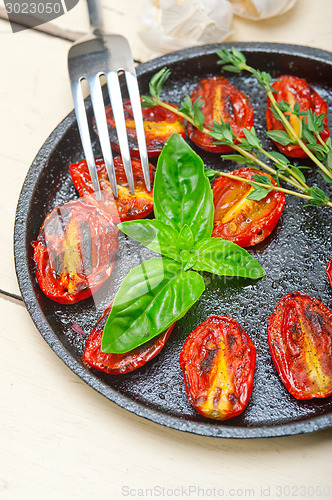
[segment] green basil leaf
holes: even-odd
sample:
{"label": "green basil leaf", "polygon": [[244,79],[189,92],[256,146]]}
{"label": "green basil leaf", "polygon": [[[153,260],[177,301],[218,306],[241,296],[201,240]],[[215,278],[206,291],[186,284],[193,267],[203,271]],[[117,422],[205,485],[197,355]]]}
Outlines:
{"label": "green basil leaf", "polygon": [[118,224],[118,228],[128,236],[133,239],[139,242],[148,248],[158,253],[175,260],[180,261],[180,254],[178,246],[178,240],[179,234],[172,226],[168,225],[163,222],[156,219],[143,219],[138,221],[135,220],[131,221],[126,221]]}
{"label": "green basil leaf", "polygon": [[202,160],[178,134],[173,134],[164,147],[158,160],[154,185],[154,212],[157,219],[172,226],[179,233],[184,225],[188,225],[192,232],[195,242],[212,235],[214,210],[212,191],[208,180],[204,172],[204,165]]}
{"label": "green basil leaf", "polygon": [[243,248],[230,241],[211,237],[196,244],[192,252],[197,259],[196,263],[193,265],[193,269],[199,271],[207,271],[222,276],[235,276],[255,279],[260,278],[266,274],[264,270],[260,264]]}
{"label": "green basil leaf", "polygon": [[101,347],[104,352],[122,353],[127,352],[143,344],[165,330],[184,315],[198,299],[205,289],[203,278],[193,271],[183,271],[180,264],[165,258],[153,258],[132,269],[123,281],[114,301],[111,312],[104,328]]}
{"label": "green basil leaf", "polygon": [[193,267],[197,260],[196,256],[190,251],[184,250],[182,250],[181,253],[181,261],[183,270],[186,271],[191,268],[193,268]]}
{"label": "green basil leaf", "polygon": [[183,250],[191,250],[194,245],[194,241],[193,234],[189,226],[188,225],[184,225],[181,230],[179,236],[178,234],[178,239],[177,244],[178,242],[178,247]]}

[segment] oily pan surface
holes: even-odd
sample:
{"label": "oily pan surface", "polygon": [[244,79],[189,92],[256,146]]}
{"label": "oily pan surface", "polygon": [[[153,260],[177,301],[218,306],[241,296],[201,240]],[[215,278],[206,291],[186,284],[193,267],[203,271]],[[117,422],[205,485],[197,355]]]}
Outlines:
{"label": "oily pan surface", "polygon": [[[285,209],[274,231],[265,241],[248,250],[261,263],[268,274],[260,280],[230,279],[203,273],[207,288],[201,298],[176,326],[161,353],[154,359],[138,370],[125,375],[114,376],[88,369],[80,363],[85,340],[100,315],[115,295],[123,279],[134,266],[156,254],[120,233],[119,248],[111,277],[93,297],[71,306],[60,305],[50,300],[41,292],[35,278],[31,241],[35,240],[44,218],[56,205],[77,197],[69,173],[69,164],[84,158],[73,112],[57,128],[43,146],[30,169],[22,191],[18,207],[15,231],[15,259],[20,288],[27,307],[41,334],[67,365],[89,384],[114,402],[135,413],[167,426],[205,435],[227,437],[262,437],[306,432],[330,426],[332,422],[332,397],[308,401],[298,401],[289,394],[280,381],[270,355],[267,340],[268,318],[281,297],[291,292],[299,291],[311,295],[332,309],[332,292],[326,274],[326,267],[332,255],[332,217],[330,209],[306,207],[300,199],[287,196]],[[198,414],[188,402],[179,361],[179,353],[188,334],[211,315],[231,316],[245,329],[257,348],[257,358],[253,393],[246,410],[238,417],[222,422],[209,420]],[[260,69],[268,71],[275,77],[281,74],[293,74],[307,79],[328,103],[329,111],[328,121],[332,128],[332,86],[328,77],[331,72],[332,58],[329,53],[295,46],[246,44],[235,44],[247,55],[248,63]],[[139,66],[138,71],[141,93],[148,93],[148,83],[152,75],[166,64],[172,71],[171,77],[164,87],[162,98],[177,105],[203,77],[221,74],[220,67],[216,65],[215,46],[208,46],[179,52]],[[255,127],[267,149],[276,149],[265,133],[266,94],[249,74],[233,75],[222,71],[224,76],[250,97],[255,111]],[[207,167],[222,170],[234,170],[238,166],[233,162],[221,160],[219,155],[205,152],[194,147],[203,159]],[[320,183],[320,176],[313,171],[307,174],[309,184]],[[91,118],[90,101],[87,106]],[[332,189],[324,189],[331,195]],[[94,146],[98,152],[97,139]]]}

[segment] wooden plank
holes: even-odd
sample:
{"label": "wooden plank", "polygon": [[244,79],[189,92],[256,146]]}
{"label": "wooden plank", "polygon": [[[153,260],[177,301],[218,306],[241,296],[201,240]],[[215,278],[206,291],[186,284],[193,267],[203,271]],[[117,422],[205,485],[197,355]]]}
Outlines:
{"label": "wooden plank", "polygon": [[[103,12],[105,31],[109,33],[119,33],[126,37],[130,43],[134,58],[140,61],[148,59],[150,51],[143,44],[140,40],[137,34],[137,27],[140,24],[138,18],[142,8],[142,1],[127,0],[118,5],[118,2],[103,2]],[[86,0],[81,0],[72,10],[52,21],[34,28],[34,31],[40,31],[45,34],[62,38],[68,41],[74,41],[90,30]],[[0,19],[5,19],[7,18],[5,9],[0,7]],[[11,33],[9,24],[3,32]]]}
{"label": "wooden plank", "polygon": [[294,7],[283,15],[260,21],[251,21],[235,16],[233,20],[233,26],[234,31],[229,41],[244,41],[277,42],[309,46],[332,51],[332,34],[331,27],[332,5],[330,0],[320,0],[315,3],[314,8],[311,0],[298,0]]}
{"label": "wooden plank", "polygon": [[[311,488],[308,497],[330,498],[332,489],[330,470],[331,431],[287,438],[250,440],[244,441],[204,438],[167,429],[132,415],[108,401],[78,379],[56,356],[40,336],[24,307],[1,295],[0,300],[1,327],[0,344],[2,355],[2,396],[0,400],[0,432],[1,436],[0,473],[0,496],[6,500],[46,498],[50,500],[67,499],[113,498],[118,499],[147,492],[169,491],[184,498],[189,487],[197,488],[193,498],[213,496],[210,491],[225,491],[224,496],[260,498],[264,496],[283,498],[290,491],[300,492],[299,487]],[[16,203],[27,170],[39,148],[53,129],[73,107],[67,74],[67,51],[71,43],[29,30],[12,35],[8,22],[0,21],[2,47],[2,91],[0,95],[2,118],[0,126],[2,176],[0,266],[0,288],[18,295],[12,252],[12,236]],[[235,18],[233,40],[278,41],[305,44],[332,50],[331,9],[330,0],[321,0],[313,5],[312,0],[299,0],[295,10],[283,16],[263,22],[250,22]],[[135,57],[143,60],[151,57],[151,52],[141,48],[137,35],[142,0],[103,0],[107,30],[120,32],[130,39]],[[75,31],[87,31],[88,23],[85,2],[81,0],[71,12],[55,21],[56,26]],[[330,494],[320,495],[318,488],[326,486]]]}
{"label": "wooden plank", "polygon": [[[330,17],[332,13],[330,0],[321,0],[315,4],[315,9],[312,9],[312,0],[302,0],[297,2],[294,8],[282,15],[259,21],[253,21],[234,16],[232,26],[232,34],[226,41],[251,41],[274,42],[292,43],[312,46],[332,51],[332,34],[330,28]],[[144,28],[140,19],[144,3],[143,0],[124,0],[120,3],[114,0],[105,0],[102,2],[104,15],[105,29],[111,33],[121,33],[129,39],[135,59],[145,61],[156,55],[152,50],[144,46],[137,33]],[[52,32],[58,28],[64,32],[57,33],[61,36],[75,38],[75,33],[86,33],[89,29],[89,24],[87,11],[86,0],[81,0],[72,10],[50,23],[44,24],[41,28]],[[313,29],[316,25],[320,29]]]}
{"label": "wooden plank", "polygon": [[[0,156],[2,168],[2,194],[0,202],[0,209],[2,236],[0,246],[0,288],[13,293],[19,293],[16,278],[13,261],[13,230],[16,205],[25,176],[34,157],[47,137],[62,119],[71,111],[73,106],[67,71],[67,53],[70,43],[60,39],[43,35],[31,30],[15,33],[1,34],[6,47],[2,57],[3,67],[7,69],[2,76],[2,90],[0,98],[2,117],[0,124],[1,149]],[[0,21],[0,30],[5,31],[8,26],[8,22]],[[28,50],[21,49],[28,46]]]}
{"label": "wooden plank", "polygon": [[[0,245],[0,288],[12,293],[19,293],[14,266],[12,247],[12,239],[16,206],[19,195],[25,176],[32,161],[41,146],[55,127],[73,108],[72,99],[67,70],[67,54],[71,42],[42,34],[30,29],[13,34],[7,21],[0,20],[0,31],[6,47],[2,57],[2,63],[6,71],[2,79],[2,92],[0,98],[2,117],[0,125],[1,148],[0,157],[3,166],[2,181],[6,187],[0,200],[0,211],[3,235]],[[88,20],[85,2],[79,2],[77,7],[54,22],[56,26],[84,31],[88,29]],[[112,7],[105,7],[105,26],[112,22],[112,26],[118,26],[120,31],[131,36],[134,32],[129,21],[122,12]],[[131,23],[135,22],[135,13],[138,9],[132,9]],[[25,47],[29,50],[21,50]]]}
{"label": "wooden plank", "polygon": [[[64,29],[55,25],[53,22],[49,22],[43,24],[39,26],[35,26],[33,29],[38,32],[52,36],[60,38],[73,42],[83,36],[83,33],[75,32],[68,29]],[[8,17],[6,9],[4,7],[0,7],[0,19],[8,21]],[[23,28],[30,28],[29,24],[24,23],[24,18],[19,26]]]}
{"label": "wooden plank", "polygon": [[[0,425],[1,443],[0,466],[0,493],[3,500],[32,500],[43,498],[51,500],[79,498],[83,500],[94,498],[120,499],[124,496],[144,496],[137,491],[164,491],[166,498],[172,494],[183,499],[191,486],[191,498],[212,496],[210,491],[224,492],[223,497],[241,497],[260,498],[264,495],[275,499],[280,488],[318,487],[331,487],[330,468],[331,431],[323,431],[308,435],[273,439],[241,440],[207,438],[171,430],[135,416],[108,401],[76,377],[53,352],[38,333],[24,308],[0,299],[0,314],[11,318],[9,327],[1,323],[0,347],[2,354],[2,394],[0,400]],[[148,492],[145,497],[157,498]]]}
{"label": "wooden plank", "polygon": [[[49,134],[73,107],[67,72],[67,52],[71,42],[43,35],[30,29],[14,34],[10,31],[8,22],[0,21],[0,31],[7,50],[2,52],[2,64],[6,71],[2,77],[2,91],[0,99],[2,114],[0,126],[0,134],[2,141],[0,156],[3,167],[3,182],[5,187],[0,204],[0,213],[2,218],[3,236],[0,246],[0,272],[1,280],[0,287],[12,293],[18,293],[12,255],[12,237],[15,209],[20,190],[27,170],[38,150]],[[329,0],[322,0],[311,10],[311,0],[301,0],[293,10],[286,14],[263,22],[246,21],[239,18],[234,18],[234,33],[231,40],[271,40],[307,44],[332,50],[332,36],[329,17],[323,14],[330,8]],[[113,1],[103,2],[105,23],[108,30],[121,32],[130,39],[135,57],[146,59],[146,49],[142,49],[137,36],[140,24],[138,18],[142,5],[142,1],[124,0],[120,3]],[[85,2],[82,1],[71,11],[54,22],[57,26],[85,31],[89,27]],[[319,25],[319,29],[312,28]]]}
{"label": "wooden plank", "polygon": [[19,161],[12,157],[7,157],[1,153],[2,175],[2,180],[7,189],[3,189],[0,204],[1,231],[0,252],[0,288],[4,291],[19,295],[20,293],[16,277],[13,250],[13,238],[15,217],[16,205],[23,182],[25,177],[26,167],[25,163]]}
{"label": "wooden plank", "polygon": [[[83,33],[87,31],[89,27],[88,13],[87,11],[86,0],[80,0],[74,8],[68,12],[58,18],[54,20],[35,27],[33,30],[44,32],[46,33],[51,32],[50,34],[57,36],[62,37],[61,31],[55,34],[56,29],[61,30],[67,30],[74,33],[77,32]],[[8,16],[5,7],[0,7],[0,19],[8,20]],[[11,31],[9,26],[8,32],[12,32]]]}

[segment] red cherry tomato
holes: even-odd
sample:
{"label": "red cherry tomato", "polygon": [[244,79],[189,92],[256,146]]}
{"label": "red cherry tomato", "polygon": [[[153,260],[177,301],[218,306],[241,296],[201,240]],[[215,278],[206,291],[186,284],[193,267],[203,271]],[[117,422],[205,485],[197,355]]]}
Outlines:
{"label": "red cherry tomato", "polygon": [[101,342],[104,327],[111,310],[113,302],[111,302],[97,322],[85,344],[85,350],[82,358],[84,363],[91,367],[106,373],[115,374],[122,374],[130,372],[142,366],[156,356],[160,352],[174,327],[175,323],[164,332],[142,345],[126,353],[120,354],[104,353],[101,349]]}
{"label": "red cherry tomato", "polygon": [[[238,138],[245,138],[243,131],[244,128],[251,129],[253,125],[253,119],[254,111],[248,97],[235,87],[226,79],[222,77],[211,77],[203,80],[196,86],[191,96],[193,104],[199,97],[205,102],[201,109],[205,117],[204,127],[213,126],[213,121],[220,122],[220,116],[224,122],[229,122],[234,133]],[[214,144],[214,139],[193,126],[189,122],[188,127],[189,138],[198,146],[205,150],[213,152],[228,152],[233,150],[228,146]]]}
{"label": "red cherry tomato", "polygon": [[[242,247],[248,247],[257,244],[266,238],[272,231],[276,225],[282,213],[285,203],[285,196],[282,192],[273,190],[263,199],[259,201],[247,200],[246,197],[252,188],[250,184],[220,176],[214,181],[213,188],[213,197],[215,209],[214,222],[213,237],[220,237],[224,239],[230,240]],[[257,174],[266,175],[276,186],[275,182],[269,174],[251,168],[245,167],[232,172],[234,175],[248,179],[252,179],[252,175]]]}
{"label": "red cherry tomato", "polygon": [[[174,113],[159,105],[142,109],[143,119],[148,155],[150,157],[159,156],[164,145],[168,138],[174,133],[178,133],[185,139],[185,123],[183,119],[179,117]],[[130,152],[133,157],[139,158],[139,151],[137,141],[135,125],[131,104],[129,99],[124,99],[123,102]],[[111,105],[106,108],[106,115],[110,136],[112,146],[116,151],[120,151]]]}
{"label": "red cherry tomato", "polygon": [[269,321],[268,332],[268,341],[273,361],[280,377],[289,392],[297,399],[323,398],[332,394],[332,312],[323,304],[316,299],[302,293],[290,293],[282,298],[277,305]]}
{"label": "red cherry tomato", "polygon": [[[279,77],[272,86],[277,92],[274,96],[277,102],[283,101],[290,103],[292,110],[296,102],[299,104],[300,110],[305,111],[310,110],[317,115],[325,113],[324,124],[324,128],[320,135],[325,143],[329,136],[329,131],[327,119],[327,104],[325,100],[308,84],[306,80],[294,76],[284,75]],[[303,158],[307,156],[300,146],[296,144],[283,145],[279,143],[275,142],[276,145],[282,153],[290,157]],[[283,125],[280,121],[276,119],[271,110],[271,103],[268,97],[267,105],[266,120],[268,130],[285,130]],[[301,127],[300,118],[291,113],[289,117],[291,124],[298,135],[301,135]]]}
{"label": "red cherry tomato", "polygon": [[244,330],[233,318],[218,316],[211,316],[191,333],[183,346],[180,356],[180,362],[183,372],[187,395],[191,404],[198,412],[207,417],[219,420],[224,420],[240,414],[246,407],[252,392],[256,355],[256,348]]}
{"label": "red cherry tomato", "polygon": [[114,259],[118,246],[118,230],[103,211],[96,207],[95,203],[89,196],[65,203],[52,210],[45,220],[40,230],[37,240],[32,243],[34,250],[34,259],[36,267],[36,275],[40,288],[51,299],[62,304],[72,304],[92,295],[111,275]]}
{"label": "red cherry tomato", "polygon": [[[123,163],[121,157],[117,156],[114,159],[114,165],[118,188],[118,199],[114,198],[104,161],[100,159],[95,160],[99,182],[101,187],[101,201],[96,203],[111,217],[112,221],[116,223],[127,220],[140,219],[152,212],[153,208],[153,193],[146,190],[146,188],[140,160],[132,159],[132,166],[134,179],[135,195],[131,194],[125,173]],[[93,187],[86,160],[70,165],[70,171],[73,182],[81,197],[94,192]],[[150,163],[150,169],[151,187],[153,184],[153,167]]]}
{"label": "red cherry tomato", "polygon": [[331,286],[332,288],[332,258],[329,262],[328,266],[327,267],[327,275]]}

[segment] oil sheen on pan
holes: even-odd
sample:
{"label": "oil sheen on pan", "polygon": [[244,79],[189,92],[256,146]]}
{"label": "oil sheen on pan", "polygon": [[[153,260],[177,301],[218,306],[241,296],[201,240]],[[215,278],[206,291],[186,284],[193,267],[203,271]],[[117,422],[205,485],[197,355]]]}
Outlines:
{"label": "oil sheen on pan", "polygon": [[[310,208],[294,197],[288,197],[284,211],[275,229],[267,239],[250,249],[250,253],[257,258],[267,272],[266,278],[257,281],[213,277],[207,284],[206,290],[198,302],[175,327],[164,348],[156,358],[136,371],[122,375],[109,375],[87,369],[81,362],[85,339],[100,315],[114,296],[123,278],[142,259],[150,258],[154,254],[146,249],[138,249],[136,243],[119,234],[119,250],[115,260],[111,283],[107,282],[97,291],[95,300],[89,298],[79,303],[67,306],[55,303],[42,294],[36,282],[33,265],[31,241],[35,240],[43,220],[54,206],[77,197],[69,172],[69,164],[82,160],[83,154],[73,111],[58,126],[39,151],[29,171],[23,187],[17,209],[15,231],[15,256],[17,273],[22,294],[28,310],[41,334],[61,359],[83,380],[107,398],[135,414],[175,429],[208,436],[238,438],[269,437],[302,433],[330,427],[332,423],[332,397],[319,400],[298,401],[289,394],[279,378],[270,356],[267,338],[268,319],[279,299],[288,293],[301,291],[317,298],[331,308],[332,300],[331,288],[326,275],[326,267],[332,255],[332,216],[328,208],[320,209]],[[223,422],[208,420],[194,410],[187,399],[179,361],[179,355],[183,344],[190,332],[211,315],[232,316],[250,336],[257,349],[256,371],[252,395],[246,410],[238,416]],[[250,65],[271,73],[273,77],[288,73],[306,78],[328,103],[329,111],[328,121],[332,123],[332,85],[329,77],[332,69],[332,54],[312,48],[277,44],[242,43],[235,46],[245,54]],[[168,66],[172,72],[161,97],[177,105],[204,77],[221,74],[215,51],[221,45],[211,45],[177,52],[138,66],[137,70],[141,94],[147,94],[150,79],[161,67]],[[256,130],[267,148],[273,148],[273,144],[264,134],[265,127],[266,95],[251,76],[226,74],[227,78],[249,97],[254,107]],[[233,162],[221,161],[219,155],[197,149],[208,168],[233,170],[238,166]],[[313,168],[308,174],[310,183],[321,182]],[[92,122],[91,103],[87,100],[90,116]],[[230,49],[231,44],[222,44]],[[93,147],[98,148],[97,139]]]}

